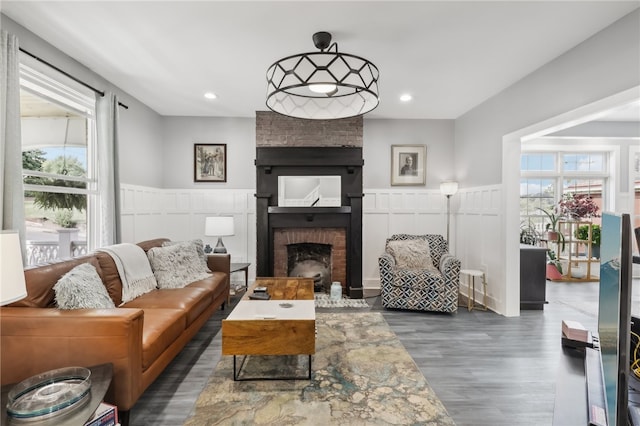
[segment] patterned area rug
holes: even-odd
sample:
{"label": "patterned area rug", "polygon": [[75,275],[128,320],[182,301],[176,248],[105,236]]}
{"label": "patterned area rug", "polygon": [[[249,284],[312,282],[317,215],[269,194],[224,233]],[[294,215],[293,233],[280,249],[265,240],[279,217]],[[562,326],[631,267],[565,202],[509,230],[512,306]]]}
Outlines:
{"label": "patterned area rug", "polygon": [[[260,381],[233,381],[233,357],[224,355],[210,376],[209,382],[197,400],[195,411],[185,424],[193,426],[216,425],[454,425],[454,423],[418,368],[380,313],[318,313],[316,317],[317,332],[316,353],[313,357],[312,380]],[[263,374],[296,375],[306,373],[308,357],[263,357],[248,357],[242,370],[253,377]]]}
{"label": "patterned area rug", "polygon": [[368,308],[370,307],[367,302],[363,299],[351,299],[343,297],[339,300],[335,301],[331,300],[329,294],[321,293],[314,293],[315,301],[315,307],[318,308]]}

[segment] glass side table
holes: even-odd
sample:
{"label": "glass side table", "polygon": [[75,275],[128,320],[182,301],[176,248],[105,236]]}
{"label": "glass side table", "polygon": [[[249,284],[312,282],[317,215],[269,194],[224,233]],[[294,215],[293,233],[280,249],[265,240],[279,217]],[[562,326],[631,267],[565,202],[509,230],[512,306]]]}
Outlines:
{"label": "glass side table", "polygon": [[33,419],[26,422],[23,420],[15,420],[7,416],[7,409],[8,395],[10,391],[16,384],[3,385],[1,388],[1,405],[0,424],[9,426],[26,424],[48,426],[76,426],[85,424],[91,417],[103,400],[106,393],[110,385],[113,375],[113,365],[109,363],[88,367],[91,372],[91,388],[89,400],[81,407],[76,410],[67,413],[41,420]]}

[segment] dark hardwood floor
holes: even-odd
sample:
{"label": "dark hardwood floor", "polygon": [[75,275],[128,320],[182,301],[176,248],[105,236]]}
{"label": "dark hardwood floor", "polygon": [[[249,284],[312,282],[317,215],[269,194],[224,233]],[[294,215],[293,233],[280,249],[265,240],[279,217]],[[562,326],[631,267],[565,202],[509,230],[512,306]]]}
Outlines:
{"label": "dark hardwood floor", "polygon": [[[560,340],[562,319],[575,319],[589,329],[597,330],[598,283],[547,283],[547,304],[542,311],[523,311],[519,317],[507,318],[488,311],[469,311],[463,306],[454,314],[446,314],[403,311],[389,311],[382,308],[378,297],[367,298],[372,310],[380,311],[406,348],[458,426],[486,426],[551,425],[554,405],[555,381],[561,351]],[[135,426],[181,425],[191,411],[199,394],[206,384],[208,377],[220,358],[220,321],[231,311],[228,306],[225,311],[218,311],[164,372],[143,395],[131,412],[130,425]],[[634,279],[634,289],[640,289],[640,280]],[[639,299],[634,291],[634,312]],[[239,296],[232,298],[232,305],[236,304]]]}

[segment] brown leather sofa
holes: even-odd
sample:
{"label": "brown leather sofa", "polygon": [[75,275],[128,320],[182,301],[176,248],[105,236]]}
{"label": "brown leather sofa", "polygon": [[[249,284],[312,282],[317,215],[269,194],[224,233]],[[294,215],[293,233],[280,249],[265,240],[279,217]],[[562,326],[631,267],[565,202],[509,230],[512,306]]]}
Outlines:
{"label": "brown leather sofa", "polygon": [[[114,375],[105,400],[117,406],[125,418],[140,396],[219,307],[223,309],[229,295],[230,255],[208,256],[208,266],[213,272],[211,277],[189,284],[186,288],[153,290],[115,309],[94,309],[60,310],[55,307],[53,286],[66,273],[79,264],[89,262],[94,265],[116,306],[121,304],[122,285],[114,260],[105,252],[96,252],[86,256],[25,269],[28,297],[0,309],[0,367],[2,384],[15,383],[42,372],[68,366],[91,366],[109,362],[113,364]],[[145,251],[161,245],[166,239],[157,239],[138,243]]]}

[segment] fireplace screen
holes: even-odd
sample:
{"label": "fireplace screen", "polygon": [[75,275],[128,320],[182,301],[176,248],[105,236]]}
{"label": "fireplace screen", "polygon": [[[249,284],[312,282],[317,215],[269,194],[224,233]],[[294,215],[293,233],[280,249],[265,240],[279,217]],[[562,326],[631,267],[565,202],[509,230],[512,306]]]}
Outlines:
{"label": "fireplace screen", "polygon": [[311,243],[296,243],[287,245],[287,275],[291,277],[299,277],[314,278],[314,292],[329,292],[331,284],[331,245],[327,244]]}

